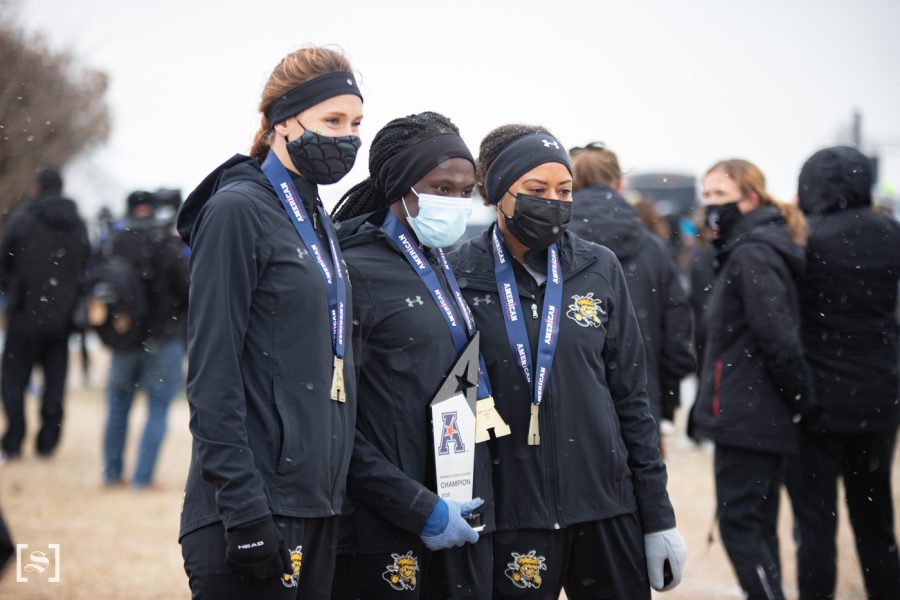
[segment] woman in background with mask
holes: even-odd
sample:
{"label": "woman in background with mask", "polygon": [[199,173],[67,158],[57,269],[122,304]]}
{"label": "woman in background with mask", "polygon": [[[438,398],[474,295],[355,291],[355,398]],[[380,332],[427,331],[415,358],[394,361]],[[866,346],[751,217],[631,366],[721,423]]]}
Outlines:
{"label": "woman in background with mask", "polygon": [[318,185],[337,182],[352,166],[361,142],[358,136],[363,100],[346,56],[325,48],[307,47],[287,55],[273,71],[263,91],[260,107],[262,122],[249,156],[236,155],[212,172],[185,201],[178,218],[179,234],[190,247],[189,368],[187,386],[193,447],[181,520],[180,541],[193,598],[279,598],[330,599],[338,535],[338,518],[346,503],[346,480],[355,429],[355,395],[351,352],[351,290],[332,226],[318,196]]}
{"label": "woman in background with mask", "polygon": [[743,591],[751,600],[784,598],[781,584],[777,532],[779,497],[785,469],[785,455],[798,451],[797,423],[817,412],[800,333],[800,314],[797,282],[804,271],[807,227],[800,209],[776,202],[766,190],[764,174],[749,161],[734,159],[713,164],[703,179],[703,196],[709,227],[715,232],[716,275],[704,315],[706,333],[698,398],[692,410],[694,435],[716,441],[715,470],[719,526],[722,539]]}
{"label": "woman in background with mask", "polygon": [[[463,235],[471,207],[475,176],[474,158],[460,137],[457,127],[441,114],[426,112],[392,120],[374,138],[370,154],[370,176],[344,196],[333,213],[354,287],[354,353],[357,358],[359,411],[357,441],[350,473],[349,488],[355,507],[342,540],[335,582],[335,599],[392,598],[400,590],[408,598],[491,598],[491,533],[493,526],[490,459],[486,444],[476,444],[473,501],[461,504],[437,496],[430,402],[473,333],[470,315],[443,252]],[[481,537],[462,517],[477,509],[485,526]]]}
{"label": "woman in background with mask", "polygon": [[650,587],[667,590],[680,582],[686,553],[666,490],[666,469],[660,457],[656,425],[649,412],[643,343],[619,262],[611,251],[566,232],[571,217],[573,177],[565,147],[544,128],[511,124],[495,129],[483,139],[478,164],[479,193],[497,208],[497,222],[480,237],[465,244],[450,256],[481,333],[481,346],[499,412],[509,423],[511,434],[496,440],[493,466],[497,528],[494,538],[494,598],[525,597],[540,589],[540,597],[556,598],[563,587],[569,599],[650,599]]}

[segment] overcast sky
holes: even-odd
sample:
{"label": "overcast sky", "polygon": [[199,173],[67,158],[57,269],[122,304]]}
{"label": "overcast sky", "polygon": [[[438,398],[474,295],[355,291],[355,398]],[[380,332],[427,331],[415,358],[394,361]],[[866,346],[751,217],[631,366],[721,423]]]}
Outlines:
{"label": "overcast sky", "polygon": [[[569,146],[600,139],[618,153],[624,168],[636,172],[662,168],[699,175],[717,159],[738,156],[761,166],[775,195],[786,200],[794,195],[800,165],[816,149],[845,140],[854,108],[864,116],[864,150],[881,149],[885,182],[900,189],[900,4],[897,0],[749,1],[694,0],[613,2],[604,0],[506,1],[324,1],[20,0],[17,19],[29,30],[43,32],[53,47],[71,49],[82,63],[108,72],[114,132],[108,144],[70,171],[69,191],[91,216],[102,202],[120,208],[129,189],[174,186],[190,191],[210,170],[236,152],[246,152],[259,121],[256,109],[263,82],[284,53],[308,43],[340,45],[351,58],[365,95],[364,150],[378,129],[391,118],[425,110],[436,110],[452,118],[475,154],[483,134],[505,122],[544,124]],[[321,190],[327,205],[368,172],[366,151],[344,182]]]}

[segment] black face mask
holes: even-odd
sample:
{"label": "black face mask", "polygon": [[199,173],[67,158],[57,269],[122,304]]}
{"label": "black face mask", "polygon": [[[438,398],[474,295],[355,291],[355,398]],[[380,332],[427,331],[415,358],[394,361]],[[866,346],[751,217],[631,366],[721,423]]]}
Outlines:
{"label": "black face mask", "polygon": [[515,209],[512,217],[503,214],[508,231],[528,248],[542,250],[547,248],[561,238],[570,224],[572,213],[572,202],[548,199],[527,195],[519,193],[516,197]]}
{"label": "black face mask", "polygon": [[286,147],[293,164],[304,177],[315,184],[330,184],[339,181],[352,169],[357,156],[357,152],[361,145],[361,139],[354,135],[335,137],[330,137],[308,130],[304,126],[304,133],[298,138],[292,141],[288,141]]}
{"label": "black face mask", "polygon": [[720,243],[725,241],[729,236],[743,216],[738,206],[738,201],[719,205],[706,205],[707,224],[713,231],[716,235],[716,241]]}

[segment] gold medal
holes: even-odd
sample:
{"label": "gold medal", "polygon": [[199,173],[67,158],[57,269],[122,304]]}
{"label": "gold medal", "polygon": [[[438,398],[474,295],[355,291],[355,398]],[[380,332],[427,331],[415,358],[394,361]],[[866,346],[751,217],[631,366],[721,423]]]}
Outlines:
{"label": "gold medal", "polygon": [[536,446],[540,445],[539,416],[539,405],[532,403],[531,406],[531,415],[527,441],[528,445]]}
{"label": "gold medal", "polygon": [[346,402],[344,375],[344,365],[343,358],[335,356],[334,359],[333,378],[331,392],[331,399],[338,402]]}
{"label": "gold medal", "polygon": [[508,425],[499,414],[495,407],[494,399],[490,396],[477,400],[476,411],[476,443],[481,443],[490,439],[490,435],[489,430],[493,429],[495,437],[499,438],[510,434],[510,429]]}

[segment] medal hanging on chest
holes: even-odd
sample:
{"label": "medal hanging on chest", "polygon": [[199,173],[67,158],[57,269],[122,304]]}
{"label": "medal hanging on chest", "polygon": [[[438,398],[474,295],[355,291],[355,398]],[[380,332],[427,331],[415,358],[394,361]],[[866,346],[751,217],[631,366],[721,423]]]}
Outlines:
{"label": "medal hanging on chest", "polygon": [[492,234],[495,276],[510,348],[528,386],[531,400],[529,427],[527,441],[529,445],[540,445],[540,405],[549,382],[552,365],[558,341],[563,282],[558,249],[555,243],[548,247],[547,278],[537,349],[537,359],[533,370],[531,345],[528,336],[511,258],[501,240],[499,230],[495,224]]}
{"label": "medal hanging on chest", "polygon": [[[448,326],[457,353],[461,354],[475,333],[474,321],[462,294],[461,290],[442,248],[435,249],[447,282],[451,290],[465,325],[465,330],[457,315],[434,270],[418,248],[414,238],[393,213],[389,211],[383,225],[384,231],[404,257],[428,290]],[[479,353],[478,359],[477,408],[476,444],[490,439],[489,429],[493,429],[496,437],[501,437],[510,433],[509,427],[500,416],[495,407],[492,395],[490,383],[483,359]]]}
{"label": "medal hanging on chest", "polygon": [[263,172],[276,192],[293,225],[310,254],[315,260],[324,282],[327,296],[333,355],[333,371],[331,391],[331,399],[338,402],[346,402],[345,376],[344,372],[345,334],[347,295],[346,276],[341,266],[341,258],[336,241],[336,235],[327,216],[322,214],[321,219],[329,246],[331,265],[327,261],[319,239],[289,174],[275,154],[271,150],[261,166]]}

